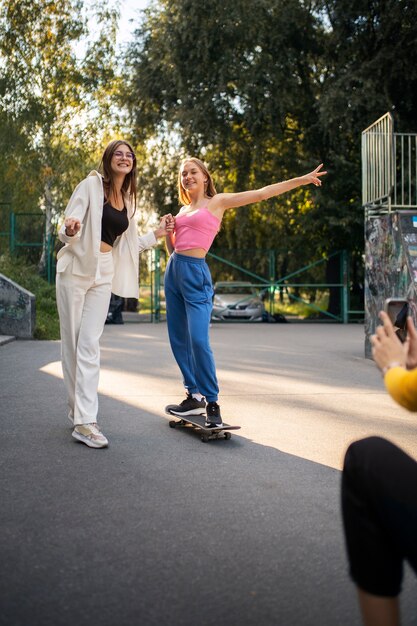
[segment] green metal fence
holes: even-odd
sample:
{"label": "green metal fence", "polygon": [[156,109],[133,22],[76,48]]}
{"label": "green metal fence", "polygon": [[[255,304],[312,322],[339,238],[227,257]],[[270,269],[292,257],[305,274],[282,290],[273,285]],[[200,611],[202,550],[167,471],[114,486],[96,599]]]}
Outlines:
{"label": "green metal fence", "polygon": [[[347,323],[356,319],[361,320],[364,314],[362,310],[350,310],[349,271],[349,259],[346,251],[337,251],[332,254],[278,278],[276,274],[276,251],[272,250],[266,251],[256,251],[264,254],[263,265],[267,270],[267,276],[255,272],[250,269],[214,252],[208,252],[208,264],[212,266],[212,261],[217,262],[218,266],[212,272],[214,280],[224,280],[224,274],[232,281],[244,279],[247,283],[259,292],[266,295],[265,302],[267,311],[271,316],[281,312],[280,299],[285,299],[290,302],[301,304],[317,318],[340,323]],[[152,308],[151,315],[152,321],[158,322],[164,318],[163,285],[164,266],[167,259],[165,251],[158,248],[148,251],[152,259],[151,264],[152,268],[150,279]],[[300,280],[313,272],[317,274],[323,273],[328,262],[332,257],[337,258],[339,266],[339,282],[330,283],[324,281]],[[329,294],[331,290],[337,293],[340,307],[340,311],[335,313],[316,303],[313,298],[307,299],[306,294],[321,292]],[[237,251],[231,250],[229,255],[233,259]]]}
{"label": "green metal fence", "polygon": [[[276,291],[282,293],[283,289],[290,301],[301,303],[306,307],[323,317],[334,321],[346,323],[349,321],[349,307],[349,282],[348,261],[346,251],[338,251],[326,257],[305,266],[277,279],[275,273],[275,251],[271,250],[269,254],[269,274],[268,278],[248,270],[227,259],[220,257],[214,253],[209,253],[209,256],[236,270],[251,280],[251,285],[268,294],[268,308],[271,315],[276,314]],[[338,283],[315,282],[300,282],[294,280],[318,266],[325,266],[331,257],[340,257],[340,277]],[[299,295],[300,291],[313,290],[329,290],[338,289],[340,296],[340,314],[334,314]]]}
{"label": "green metal fence", "polygon": [[6,202],[0,202],[0,254],[4,252],[9,249],[10,245],[10,217],[11,207],[10,203]]}
{"label": "green metal fence", "polygon": [[55,252],[56,237],[50,233],[46,234],[44,215],[37,213],[18,213],[10,212],[10,251],[12,254],[21,249],[37,249],[45,252],[45,276],[50,284],[55,280],[56,257]]}
{"label": "green metal fence", "polygon": [[[327,257],[322,258],[292,271],[280,272],[287,250],[223,250],[215,249],[207,255],[214,282],[227,280],[234,281],[243,279],[264,296],[266,311],[271,315],[287,311],[292,305],[300,307],[309,312],[308,316],[341,323],[363,318],[363,310],[350,310],[349,259],[346,251],[337,251]],[[8,231],[0,231],[3,241],[8,238],[11,254],[23,249],[37,251],[37,263],[40,258],[40,252],[44,250],[45,268],[45,277],[51,284],[55,279],[56,255],[56,237],[45,233],[45,217],[39,213],[15,213],[10,210]],[[147,295],[139,304],[149,313],[146,318],[153,322],[159,322],[165,319],[165,301],[163,289],[163,278],[168,257],[165,248],[158,247],[141,253],[139,289]],[[340,271],[336,282],[326,282],[325,271],[326,265],[334,256]],[[338,310],[329,310],[328,298],[337,294]],[[292,266],[296,265],[296,260],[292,259]]]}

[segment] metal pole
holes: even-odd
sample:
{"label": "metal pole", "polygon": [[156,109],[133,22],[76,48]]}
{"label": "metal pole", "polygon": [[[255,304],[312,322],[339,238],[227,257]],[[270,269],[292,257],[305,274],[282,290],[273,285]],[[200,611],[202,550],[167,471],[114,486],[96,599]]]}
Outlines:
{"label": "metal pole", "polygon": [[269,279],[270,283],[269,294],[269,312],[272,316],[274,314],[275,302],[275,289],[274,285],[276,277],[276,267],[275,250],[269,250]]}
{"label": "metal pole", "polygon": [[342,302],[342,321],[344,324],[348,323],[349,299],[348,279],[349,277],[348,258],[347,251],[343,250],[341,253],[341,272],[340,281],[342,284],[341,290]]}
{"label": "metal pole", "polygon": [[156,323],[160,322],[161,313],[160,306],[160,280],[161,276],[160,269],[160,249],[158,248],[153,249],[154,253],[154,269],[153,273],[154,277],[154,320]]}
{"label": "metal pole", "polygon": [[14,254],[15,248],[15,215],[13,211],[10,214],[10,252]]}
{"label": "metal pole", "polygon": [[150,277],[150,300],[151,318],[151,322],[154,322],[154,271],[153,273],[154,267],[154,250],[153,247],[150,251],[150,264],[148,259],[148,266]]}

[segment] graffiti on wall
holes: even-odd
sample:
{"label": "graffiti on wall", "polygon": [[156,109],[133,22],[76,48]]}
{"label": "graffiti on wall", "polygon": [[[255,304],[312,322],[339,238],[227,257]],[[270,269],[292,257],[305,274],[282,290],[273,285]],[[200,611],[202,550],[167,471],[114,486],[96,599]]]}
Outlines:
{"label": "graffiti on wall", "polygon": [[[27,313],[27,298],[25,298],[23,294],[15,292],[9,295],[8,299],[4,299],[4,292],[2,295],[0,302],[0,318],[6,318],[11,319],[17,321],[22,319]],[[3,292],[4,289],[0,290]]]}
{"label": "graffiti on wall", "polygon": [[416,322],[417,262],[417,212],[395,212],[380,216],[368,218],[365,225],[365,347],[366,357],[371,355],[370,336],[374,333],[379,321],[378,313],[384,308],[384,302],[386,298],[397,297],[404,297],[410,300],[413,316]]}
{"label": "graffiti on wall", "polygon": [[32,337],[35,324],[35,296],[1,274],[0,276],[0,334],[28,338]]}

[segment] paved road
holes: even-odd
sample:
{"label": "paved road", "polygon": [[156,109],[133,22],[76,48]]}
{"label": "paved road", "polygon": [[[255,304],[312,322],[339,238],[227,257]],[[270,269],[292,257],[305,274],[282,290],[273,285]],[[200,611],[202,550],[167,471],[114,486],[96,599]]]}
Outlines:
{"label": "paved road", "polygon": [[[223,414],[227,421],[243,426],[229,441],[202,442],[193,433],[170,429],[162,407],[182,398],[180,378],[167,344],[165,325],[129,324],[106,327],[103,338],[100,401],[101,425],[111,444],[107,450],[93,450],[73,440],[67,418],[59,358],[60,342],[17,341],[0,346],[1,467],[0,552],[0,624],[10,626],[182,626],[354,626],[360,623],[354,589],[347,574],[339,505],[340,470],[345,449],[351,440],[375,432],[388,437],[417,457],[417,418],[398,407],[384,392],[382,380],[372,362],[363,359],[363,329],[360,325],[241,324],[212,326],[212,343],[218,366]],[[417,582],[407,568],[402,601],[405,625],[417,625]]]}

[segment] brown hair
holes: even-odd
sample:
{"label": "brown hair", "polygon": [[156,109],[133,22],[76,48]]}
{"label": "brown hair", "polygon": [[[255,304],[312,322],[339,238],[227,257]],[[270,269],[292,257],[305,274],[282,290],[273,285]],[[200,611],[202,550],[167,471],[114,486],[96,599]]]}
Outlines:
{"label": "brown hair", "polygon": [[134,208],[134,213],[136,210],[137,192],[136,175],[136,157],[132,146],[126,140],[112,140],[106,147],[103,154],[100,165],[100,169],[103,175],[103,184],[106,197],[108,197],[112,191],[115,191],[113,179],[113,173],[111,167],[111,161],[114,153],[119,147],[123,145],[127,146],[134,156],[133,161],[133,166],[130,172],[126,174],[122,186],[122,192],[127,194]]}
{"label": "brown hair", "polygon": [[178,191],[180,202],[184,205],[190,205],[190,197],[187,190],[184,189],[181,183],[181,172],[183,167],[186,162],[194,162],[207,178],[205,193],[207,197],[211,198],[217,193],[211,176],[205,164],[199,159],[195,157],[184,158],[180,165],[178,176]]}

